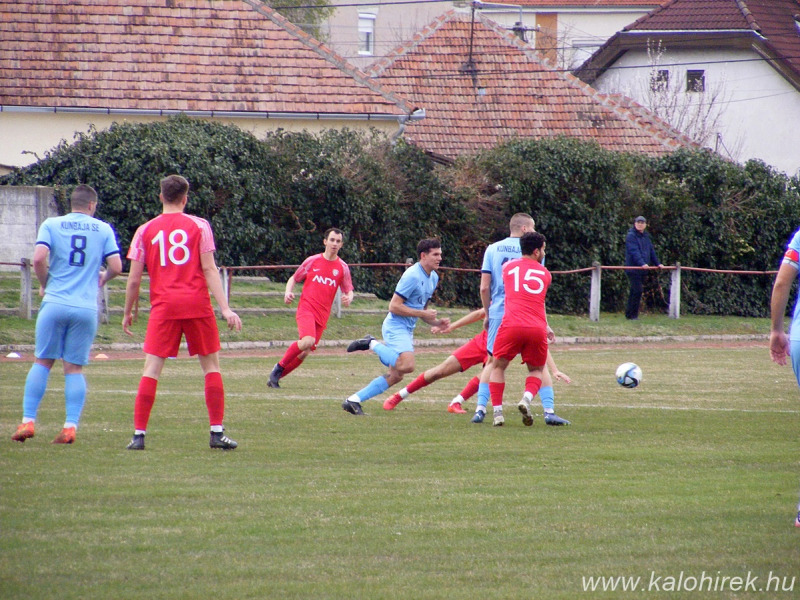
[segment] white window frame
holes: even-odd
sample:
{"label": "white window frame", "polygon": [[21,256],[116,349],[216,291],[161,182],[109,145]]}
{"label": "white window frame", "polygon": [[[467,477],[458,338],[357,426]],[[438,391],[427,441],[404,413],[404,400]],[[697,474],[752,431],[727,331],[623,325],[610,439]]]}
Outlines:
{"label": "white window frame", "polygon": [[[375,52],[375,23],[377,15],[373,13],[358,13],[358,54],[364,56],[373,56]],[[365,36],[362,40],[362,35]]]}

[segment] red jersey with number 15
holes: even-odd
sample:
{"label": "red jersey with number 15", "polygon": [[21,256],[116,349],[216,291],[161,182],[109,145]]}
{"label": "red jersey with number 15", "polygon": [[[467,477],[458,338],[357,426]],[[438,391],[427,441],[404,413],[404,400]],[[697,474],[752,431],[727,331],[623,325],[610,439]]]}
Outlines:
{"label": "red jersey with number 15", "polygon": [[550,272],[536,260],[523,257],[507,262],[503,267],[503,281],[505,289],[505,312],[502,321],[502,325],[518,327],[546,327],[547,323],[545,307],[545,299],[547,290],[552,280]]}
{"label": "red jersey with number 15", "polygon": [[298,307],[298,313],[302,310],[312,310],[316,322],[324,326],[328,320],[337,289],[341,287],[342,293],[346,294],[353,290],[349,266],[339,258],[329,260],[321,253],[309,257],[303,262],[294,274],[295,281],[304,283]]}
{"label": "red jersey with number 15", "polygon": [[213,234],[209,223],[202,218],[182,213],[161,214],[139,227],[134,235],[127,258],[144,263],[150,277],[151,320],[155,317],[163,320],[205,317],[214,315],[207,284],[201,265],[200,254],[215,251]]}

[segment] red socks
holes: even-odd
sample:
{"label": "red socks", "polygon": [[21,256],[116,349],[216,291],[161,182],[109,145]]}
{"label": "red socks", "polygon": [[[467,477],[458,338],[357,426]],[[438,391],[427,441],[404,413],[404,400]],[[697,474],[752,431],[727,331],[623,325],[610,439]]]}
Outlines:
{"label": "red socks", "polygon": [[288,348],[279,363],[284,369],[284,376],[287,370],[301,352],[298,345],[298,341],[294,341]]}
{"label": "red socks", "polygon": [[146,431],[149,419],[155,399],[158,381],[152,378],[143,376],[140,381],[134,407],[134,428],[137,430]]}
{"label": "red socks", "polygon": [[478,376],[474,376],[468,383],[461,392],[460,395],[465,401],[477,393],[479,387],[480,379]]}
{"label": "red socks", "polygon": [[423,373],[413,380],[406,388],[407,392],[411,394],[430,384],[424,379],[424,373]]}
{"label": "red socks", "polygon": [[205,398],[209,416],[209,423],[211,426],[218,425],[222,425],[224,414],[224,388],[221,373],[217,372],[210,372],[205,377]]}
{"label": "red socks", "polygon": [[525,391],[530,393],[532,397],[535,397],[541,388],[542,382],[540,378],[533,376],[528,376],[525,381]]}
{"label": "red socks", "polygon": [[489,385],[491,401],[493,407],[502,406],[505,384],[506,383],[490,382]]}

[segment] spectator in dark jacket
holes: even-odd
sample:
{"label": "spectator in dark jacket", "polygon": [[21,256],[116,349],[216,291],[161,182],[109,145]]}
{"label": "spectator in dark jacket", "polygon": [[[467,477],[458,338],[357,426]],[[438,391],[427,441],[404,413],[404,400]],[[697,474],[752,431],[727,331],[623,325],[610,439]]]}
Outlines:
{"label": "spectator in dark jacket", "polygon": [[[644,216],[637,216],[634,221],[634,226],[629,229],[626,238],[626,254],[625,265],[638,267],[656,265],[660,268],[663,267],[657,257],[649,234],[645,232],[647,222]],[[646,270],[629,270],[625,271],[630,281],[630,291],[625,315],[627,319],[636,320],[638,317],[643,289],[643,283]]]}

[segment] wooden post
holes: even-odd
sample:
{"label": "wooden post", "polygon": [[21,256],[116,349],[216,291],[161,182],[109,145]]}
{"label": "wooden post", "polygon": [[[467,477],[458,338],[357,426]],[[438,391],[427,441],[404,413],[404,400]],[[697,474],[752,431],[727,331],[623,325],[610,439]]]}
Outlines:
{"label": "wooden post", "polygon": [[680,263],[676,263],[676,268],[671,274],[670,298],[669,307],[669,317],[676,319],[680,318],[681,290],[681,283],[680,272],[681,270]]}
{"label": "wooden post", "polygon": [[230,286],[228,276],[228,272],[227,267],[224,266],[219,268],[222,283],[223,293],[229,304],[230,302]]}
{"label": "wooden post", "polygon": [[30,320],[32,317],[32,270],[30,258],[22,258],[20,268],[21,268],[20,291],[20,300],[19,317]]}
{"label": "wooden post", "polygon": [[336,293],[334,300],[335,313],[337,318],[342,318],[342,303],[341,298],[342,296],[341,289],[342,288],[338,287]]}
{"label": "wooden post", "polygon": [[600,314],[601,284],[601,275],[602,271],[600,263],[593,261],[593,269],[591,277],[590,300],[589,315],[590,321],[598,322]]}

